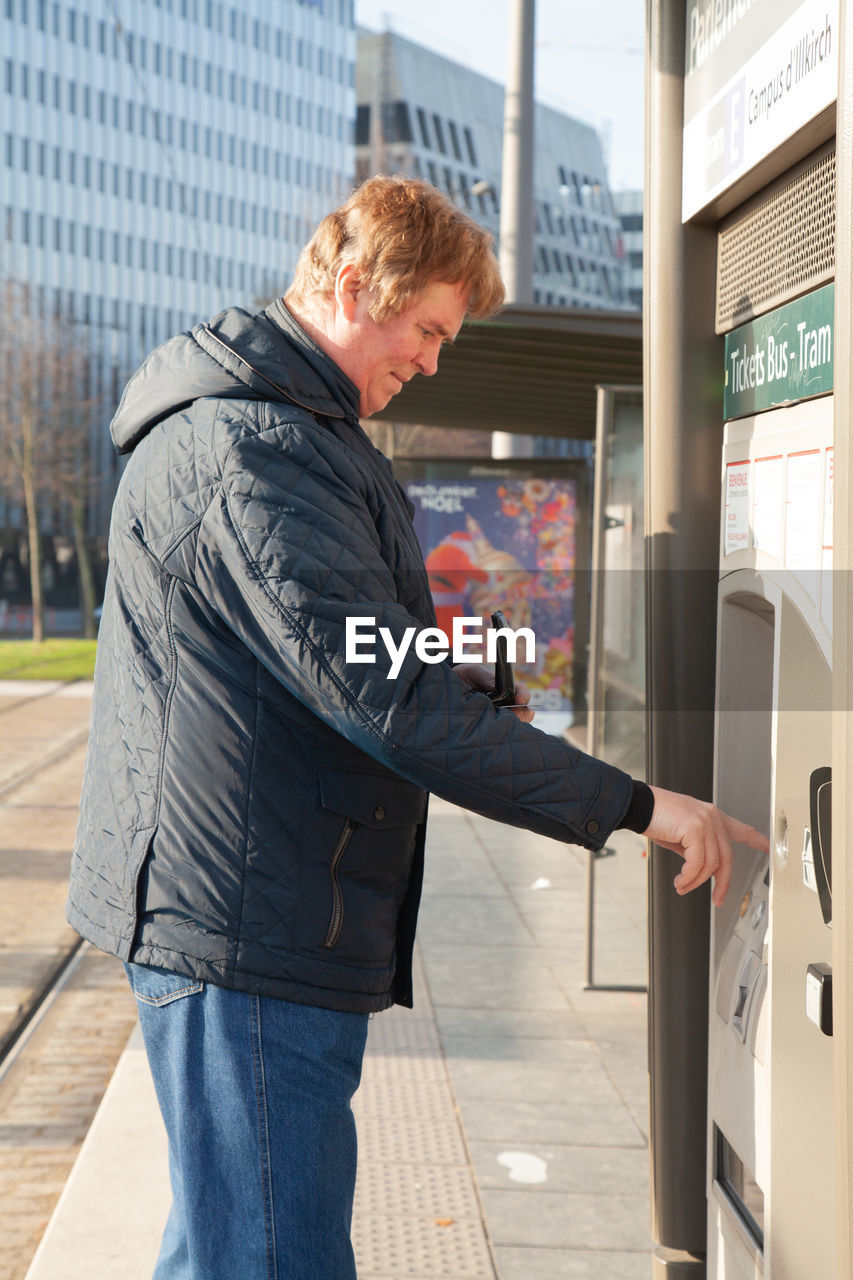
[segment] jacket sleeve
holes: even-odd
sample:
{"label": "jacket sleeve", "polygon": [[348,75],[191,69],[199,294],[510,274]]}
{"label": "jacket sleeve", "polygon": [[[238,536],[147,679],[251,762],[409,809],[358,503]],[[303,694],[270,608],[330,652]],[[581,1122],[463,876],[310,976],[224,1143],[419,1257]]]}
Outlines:
{"label": "jacket sleeve", "polygon": [[387,628],[397,649],[408,629],[423,625],[401,604],[399,581],[383,558],[382,542],[366,498],[373,482],[355,455],[335,440],[333,449],[317,437],[323,428],[294,425],[244,436],[231,447],[224,462],[221,486],[201,522],[196,548],[195,578],[207,600],[278,681],[325,723],[397,774],[452,802],[495,819],[590,848],[599,848],[624,816],[632,797],[632,780],[626,774],[517,719],[510,711],[497,711],[486,697],[467,688],[447,663],[422,663],[411,644],[395,678],[390,676],[391,659],[384,643],[375,644],[375,663],[345,661],[346,618],[373,619],[376,628]]}

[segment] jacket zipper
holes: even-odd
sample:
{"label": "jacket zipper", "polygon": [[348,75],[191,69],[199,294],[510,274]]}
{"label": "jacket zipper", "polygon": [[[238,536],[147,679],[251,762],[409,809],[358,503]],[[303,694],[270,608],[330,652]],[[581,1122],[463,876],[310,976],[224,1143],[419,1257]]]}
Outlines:
{"label": "jacket zipper", "polygon": [[330,870],[333,900],[332,914],[328,931],[324,944],[325,949],[332,948],[336,944],[342,927],[344,911],[343,896],[338,875],[339,865],[353,833],[356,824],[351,818],[347,818],[331,860]]}

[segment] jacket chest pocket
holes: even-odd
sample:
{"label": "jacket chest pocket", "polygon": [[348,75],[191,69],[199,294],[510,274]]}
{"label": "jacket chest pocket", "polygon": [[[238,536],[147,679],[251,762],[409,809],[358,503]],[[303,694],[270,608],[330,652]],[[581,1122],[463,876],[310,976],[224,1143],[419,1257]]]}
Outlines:
{"label": "jacket chest pocket", "polygon": [[334,831],[335,837],[327,846],[323,863],[313,862],[312,883],[318,901],[305,901],[305,924],[312,920],[310,945],[347,962],[374,965],[387,964],[393,954],[399,906],[407,888],[417,827],[425,813],[425,794],[419,787],[391,775],[320,767],[321,828]]}

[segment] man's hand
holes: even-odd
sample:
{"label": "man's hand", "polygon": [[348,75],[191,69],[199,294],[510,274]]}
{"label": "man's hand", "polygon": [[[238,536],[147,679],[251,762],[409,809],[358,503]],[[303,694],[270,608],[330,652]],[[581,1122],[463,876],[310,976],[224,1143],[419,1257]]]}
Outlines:
{"label": "man's hand", "polygon": [[644,835],[654,842],[679,854],[684,860],[684,867],[673,883],[677,892],[683,896],[714,876],[715,884],[712,899],[716,907],[722,905],[730,882],[733,862],[732,841],[749,845],[765,853],[769,853],[769,841],[760,831],[723,813],[712,804],[652,786],[655,803],[652,820]]}
{"label": "man's hand", "polygon": [[[456,675],[469,687],[477,691],[487,693],[494,689],[494,670],[486,665],[475,663],[457,665],[453,668]],[[504,709],[511,710],[520,719],[526,722],[532,721],[536,712],[529,706],[530,692],[525,684],[517,681],[515,689],[515,705]]]}

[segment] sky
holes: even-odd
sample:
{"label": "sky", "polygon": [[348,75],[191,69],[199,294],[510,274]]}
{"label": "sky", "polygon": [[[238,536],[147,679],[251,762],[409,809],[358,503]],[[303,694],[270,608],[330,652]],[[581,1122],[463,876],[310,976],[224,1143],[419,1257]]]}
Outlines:
{"label": "sky", "polygon": [[[643,106],[645,5],[642,0],[537,0],[535,66],[536,98],[594,125],[602,135],[611,189],[638,188],[643,184]],[[504,84],[508,53],[510,0],[419,0],[355,0],[356,22],[373,30],[391,29]]]}

